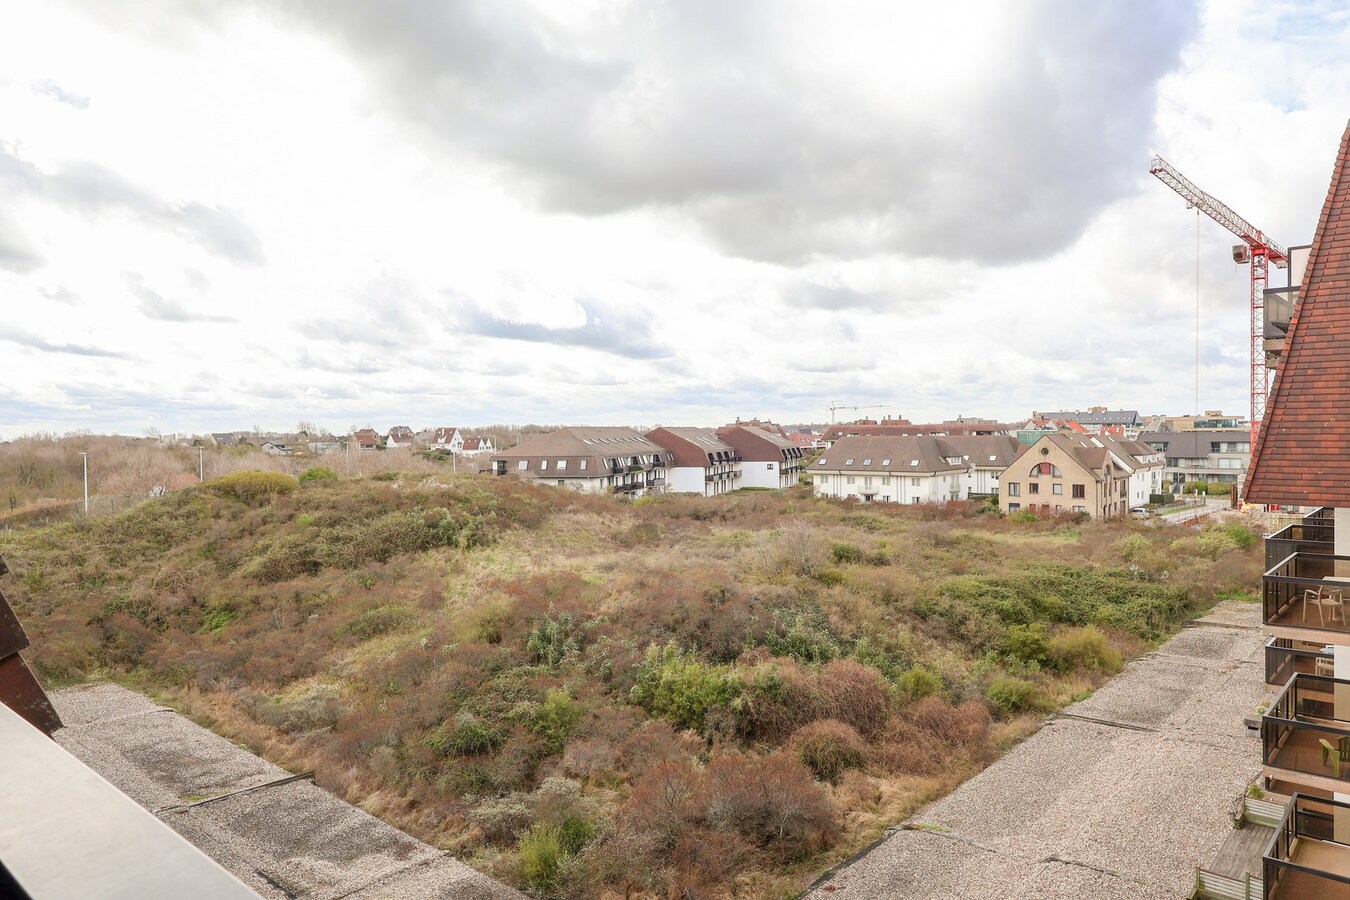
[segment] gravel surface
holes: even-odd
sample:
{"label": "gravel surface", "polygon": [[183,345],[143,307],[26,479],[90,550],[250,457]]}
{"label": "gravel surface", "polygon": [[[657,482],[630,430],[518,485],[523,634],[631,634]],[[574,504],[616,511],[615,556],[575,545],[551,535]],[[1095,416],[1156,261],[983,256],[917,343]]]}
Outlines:
{"label": "gravel surface", "polygon": [[841,870],[809,896],[816,898],[1060,898],[1178,898],[1187,896],[1194,883],[1194,866],[1209,863],[1231,829],[1233,800],[1259,771],[1259,739],[1248,735],[1241,719],[1267,697],[1263,670],[1257,605],[1231,602],[1215,612],[1229,627],[1189,627],[1153,654],[1140,659],[1089,698],[1068,708],[1068,714],[1136,726],[1122,727],[1065,716],[1056,719],[950,795],[917,813],[910,822],[935,831],[897,830],[873,851]]}
{"label": "gravel surface", "polygon": [[115,685],[105,684],[57,691],[52,698],[66,725],[54,737],[76,757],[148,809],[265,898],[303,897],[309,900],[336,898],[523,898],[521,894],[306,781],[272,784],[290,773],[140,695]]}

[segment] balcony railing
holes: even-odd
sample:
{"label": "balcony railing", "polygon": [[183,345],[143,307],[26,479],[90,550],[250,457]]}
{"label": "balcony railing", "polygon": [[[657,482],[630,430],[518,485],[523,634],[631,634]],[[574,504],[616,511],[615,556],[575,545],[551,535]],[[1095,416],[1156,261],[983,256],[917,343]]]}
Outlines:
{"label": "balcony railing", "polygon": [[1350,830],[1350,804],[1335,800],[1321,799],[1297,793],[1292,797],[1263,854],[1263,898],[1350,898],[1350,845],[1341,840]]}
{"label": "balcony railing", "polygon": [[[1298,775],[1306,775],[1336,782],[1350,782],[1350,722],[1341,719],[1350,719],[1350,682],[1317,675],[1295,674],[1263,715],[1261,725],[1264,766]],[[1337,694],[1342,696],[1338,709]]]}
{"label": "balcony railing", "polygon": [[1346,619],[1347,604],[1336,605],[1325,603],[1320,605],[1308,597],[1308,591],[1336,591],[1343,595],[1350,592],[1350,557],[1297,552],[1283,559],[1263,575],[1263,620],[1267,626],[1304,630],[1350,634]]}
{"label": "balcony railing", "polygon": [[1319,644],[1278,637],[1270,637],[1265,644],[1265,665],[1266,683],[1275,686],[1283,686],[1296,674],[1330,675],[1332,671],[1333,657],[1330,647]]}
{"label": "balcony railing", "polygon": [[1303,523],[1290,525],[1268,536],[1265,541],[1266,567],[1270,568],[1280,561],[1297,552],[1307,552],[1315,554],[1328,555],[1334,553],[1334,526],[1327,520],[1316,518],[1319,513],[1314,513],[1304,518]]}

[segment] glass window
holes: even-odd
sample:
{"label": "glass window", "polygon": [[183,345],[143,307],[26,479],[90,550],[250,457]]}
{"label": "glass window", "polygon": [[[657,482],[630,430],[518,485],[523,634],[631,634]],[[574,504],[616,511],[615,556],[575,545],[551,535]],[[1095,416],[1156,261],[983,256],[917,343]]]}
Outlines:
{"label": "glass window", "polygon": [[1080,499],[1085,498],[1085,485],[1081,484],[1074,484],[1072,487],[1072,497]]}
{"label": "glass window", "polygon": [[582,459],[579,463],[579,470],[586,470],[588,461],[586,459]]}
{"label": "glass window", "polygon": [[560,471],[565,470],[567,466],[567,460],[559,460],[556,464],[556,468]]}
{"label": "glass window", "polygon": [[540,471],[546,471],[548,468],[548,460],[542,460],[540,464]]}
{"label": "glass window", "polygon": [[1005,485],[1009,496],[1020,496],[1020,483],[1014,482],[1010,482]]}
{"label": "glass window", "polygon": [[1021,504],[1016,502],[1010,502],[1008,505],[1008,509],[1010,512],[1020,510],[1021,508]]}
{"label": "glass window", "polygon": [[1062,490],[1063,485],[1059,483],[1052,484],[1052,493],[1056,495],[1062,495],[1063,491]]}
{"label": "glass window", "polygon": [[1028,492],[1031,494],[1035,494],[1039,493],[1039,484],[1036,482],[1029,483],[1029,488]]}

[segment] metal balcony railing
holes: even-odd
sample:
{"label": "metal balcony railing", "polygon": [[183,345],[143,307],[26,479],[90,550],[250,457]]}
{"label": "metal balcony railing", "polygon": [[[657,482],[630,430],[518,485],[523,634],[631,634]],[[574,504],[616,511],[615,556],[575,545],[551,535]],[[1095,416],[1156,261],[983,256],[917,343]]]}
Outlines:
{"label": "metal balcony railing", "polygon": [[1263,854],[1262,865],[1263,896],[1268,900],[1276,898],[1350,898],[1350,845],[1345,842],[1350,826],[1350,804],[1335,800],[1327,800],[1296,793],[1290,800]]}

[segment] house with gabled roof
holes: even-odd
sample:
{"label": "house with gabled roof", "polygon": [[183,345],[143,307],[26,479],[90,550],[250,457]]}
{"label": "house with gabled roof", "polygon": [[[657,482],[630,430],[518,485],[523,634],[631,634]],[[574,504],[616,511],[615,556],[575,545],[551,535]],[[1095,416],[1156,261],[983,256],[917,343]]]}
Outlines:
{"label": "house with gabled roof", "polygon": [[722,440],[713,429],[688,427],[661,427],[647,433],[647,438],[670,452],[673,458],[668,473],[669,491],[714,496],[741,488],[741,461],[734,446]]}
{"label": "house with gabled roof", "polygon": [[999,500],[1002,511],[1008,513],[1024,510],[1047,514],[1058,513],[1084,513],[1094,518],[1104,518],[1126,514],[1130,507],[1130,482],[1135,470],[1122,457],[1130,455],[1121,447],[1107,447],[1108,438],[1052,432],[1043,435],[1031,445],[1022,445],[1016,458],[1000,476]]}
{"label": "house with gabled roof", "polygon": [[403,425],[399,425],[391,428],[388,433],[386,444],[387,448],[399,448],[410,449],[413,445],[415,441],[415,434],[409,426]]}
{"label": "house with gabled roof", "polygon": [[496,452],[491,437],[470,437],[463,439],[460,451],[461,455],[468,457],[475,457],[484,454],[490,454]]}
{"label": "house with gabled roof", "polygon": [[806,452],[798,446],[777,426],[769,427],[768,422],[722,426],[715,434],[719,439],[733,447],[741,461],[742,486],[748,488],[787,488],[797,483]]}
{"label": "house with gabled roof", "polygon": [[458,428],[452,427],[437,427],[431,437],[430,444],[431,449],[444,450],[454,453],[460,452],[464,446],[464,440]]}
{"label": "house with gabled roof", "polygon": [[356,431],[351,436],[352,445],[359,451],[372,451],[379,449],[380,439],[380,435],[372,428],[367,427]]}
{"label": "house with gabled roof", "polygon": [[490,472],[500,476],[511,475],[591,493],[610,493],[633,497],[665,492],[667,488],[666,472],[672,459],[670,452],[629,427],[567,427],[549,433],[533,435],[521,441],[517,446],[494,453],[490,461]]}

